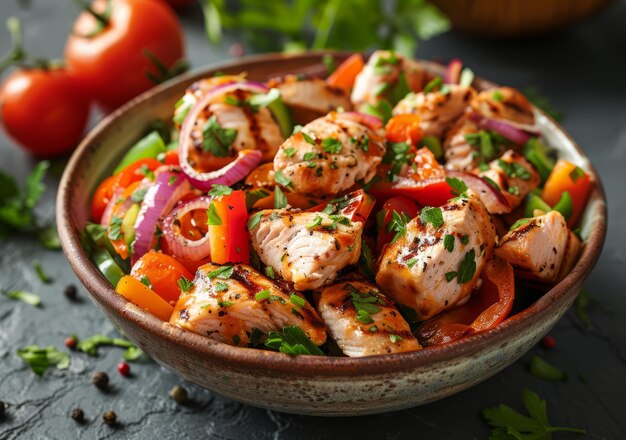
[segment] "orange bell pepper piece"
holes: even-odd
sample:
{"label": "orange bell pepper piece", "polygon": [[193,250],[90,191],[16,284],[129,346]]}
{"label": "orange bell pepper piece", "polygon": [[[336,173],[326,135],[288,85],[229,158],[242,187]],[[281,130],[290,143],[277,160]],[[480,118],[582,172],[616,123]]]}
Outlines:
{"label": "orange bell pepper piece", "polygon": [[115,291],[132,303],[148,311],[163,321],[169,321],[175,307],[173,307],[148,287],[132,276],[126,275],[119,280]]}
{"label": "orange bell pepper piece", "polygon": [[386,124],[386,137],[389,142],[406,142],[416,146],[423,137],[425,135],[420,127],[421,118],[419,116],[412,114],[403,114],[392,117]]}
{"label": "orange bell pepper piece", "polygon": [[568,221],[568,226],[572,227],[576,226],[583,212],[591,190],[591,180],[589,175],[580,168],[568,161],[559,159],[552,170],[544,186],[542,195],[542,199],[551,206],[554,206],[559,200],[564,192],[568,191],[572,199],[573,211],[572,215]]}
{"label": "orange bell pepper piece", "polygon": [[353,87],[356,77],[365,65],[363,58],[361,54],[356,53],[352,55],[339,65],[333,73],[327,78],[326,82],[331,86],[346,89],[344,90],[349,90]]}

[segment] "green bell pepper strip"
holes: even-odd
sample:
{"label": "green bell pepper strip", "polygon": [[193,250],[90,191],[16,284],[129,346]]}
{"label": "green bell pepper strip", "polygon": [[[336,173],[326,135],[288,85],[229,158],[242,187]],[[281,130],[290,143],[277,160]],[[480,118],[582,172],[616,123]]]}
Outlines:
{"label": "green bell pepper strip", "polygon": [[135,230],[134,225],[138,216],[140,209],[140,205],[135,202],[128,210],[122,221],[121,230],[123,232],[126,243],[129,250],[135,238]]}
{"label": "green bell pepper strip", "polygon": [[117,266],[118,266],[126,273],[130,272],[130,259],[122,259],[117,253],[107,235],[107,230],[105,226],[99,224],[89,223],[85,227],[82,235],[81,236],[81,244],[89,253],[93,253],[98,249],[105,249],[114,260]]}
{"label": "green bell pepper strip", "polygon": [[524,217],[534,217],[534,211],[538,209],[546,213],[551,211],[552,209],[540,196],[532,192],[528,194],[527,200],[524,211]]}
{"label": "green bell pepper strip", "polygon": [[424,136],[421,141],[421,144],[427,147],[433,154],[437,160],[442,160],[444,153],[440,140],[435,136]]}
{"label": "green bell pepper strip", "polygon": [[549,151],[549,147],[544,144],[537,138],[531,138],[524,148],[523,153],[527,160],[532,163],[539,173],[540,175],[542,184],[546,181],[554,166],[554,160],[548,155]]}
{"label": "green bell pepper strip", "polygon": [[123,270],[117,264],[105,248],[98,248],[92,252],[91,258],[94,263],[102,274],[113,287],[117,286],[119,281],[125,274]]}
{"label": "green bell pepper strip", "polygon": [[554,205],[553,210],[560,212],[567,222],[573,214],[573,203],[571,195],[568,191],[564,191],[561,196],[558,202]]}
{"label": "green bell pepper strip", "polygon": [[141,159],[152,158],[156,159],[159,154],[166,151],[166,146],[161,136],[157,131],[153,131],[139,141],[132,147],[128,151],[122,159],[112,174],[116,174],[121,171],[129,165]]}

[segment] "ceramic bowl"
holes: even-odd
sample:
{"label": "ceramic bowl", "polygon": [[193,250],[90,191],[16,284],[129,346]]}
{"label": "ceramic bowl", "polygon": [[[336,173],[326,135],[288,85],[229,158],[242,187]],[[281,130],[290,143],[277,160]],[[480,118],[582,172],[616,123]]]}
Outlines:
{"label": "ceramic bowl", "polygon": [[[276,54],[252,57],[217,65],[196,71],[159,86],[140,96],[105,118],[84,140],[72,157],[62,177],[57,200],[57,222],[64,251],[71,265],[93,300],[115,326],[156,361],[189,381],[227,397],[249,404],[278,411],[325,416],[359,415],[392,411],[427,403],[461,391],[492,376],[515,361],[541,339],[570,307],[600,254],[606,230],[606,203],[599,177],[583,153],[567,133],[545,114],[537,111],[538,124],[549,143],[559,149],[561,155],[591,173],[596,184],[583,220],[584,249],[577,264],[569,275],[528,308],[491,330],[469,336],[452,343],[407,353],[359,358],[293,356],[262,350],[233,347],[171,326],[125,300],[103,278],[80,245],[79,233],[88,219],[90,197],[100,181],[110,173],[127,148],[137,140],[152,120],[170,118],[174,104],[190,83],[219,71],[229,73],[247,72],[250,79],[263,80],[275,75],[300,72],[323,74],[322,53],[307,53],[296,55]],[[423,62],[424,67],[439,74],[442,66],[429,62]],[[488,87],[491,83],[478,79],[478,88]],[[336,53],[337,59],[344,59],[348,54]]]}

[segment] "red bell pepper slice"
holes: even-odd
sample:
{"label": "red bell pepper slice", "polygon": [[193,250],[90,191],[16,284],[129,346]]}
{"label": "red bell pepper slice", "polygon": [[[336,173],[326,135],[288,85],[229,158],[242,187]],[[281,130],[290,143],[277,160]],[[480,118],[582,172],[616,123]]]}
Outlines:
{"label": "red bell pepper slice", "polygon": [[365,224],[375,204],[375,199],[361,189],[335,199],[330,200],[309,209],[309,212],[318,212],[322,211],[332,215],[340,215],[348,218],[352,221],[357,221]]}
{"label": "red bell pepper slice", "polygon": [[423,206],[441,206],[447,203],[448,200],[454,197],[452,190],[444,178],[430,178],[422,180],[417,180],[407,177],[399,177],[396,182],[377,181],[368,191],[379,200],[383,201],[396,196],[405,196],[417,202]]}
{"label": "red bell pepper slice", "polygon": [[418,340],[424,346],[438,345],[451,342],[465,335],[490,329],[494,327],[504,320],[511,311],[515,295],[514,273],[511,265],[506,261],[495,258],[489,261],[483,273],[483,283],[480,289],[473,293],[468,302],[458,307],[452,309],[422,324],[417,333]]}
{"label": "red bell pepper slice", "polygon": [[221,224],[217,225],[209,224],[208,232],[209,236],[211,261],[218,264],[233,263],[238,263],[249,264],[250,258],[250,253],[246,226],[248,218],[248,214],[245,201],[245,195],[243,191],[237,190],[228,195],[219,196],[214,198],[212,202]]}

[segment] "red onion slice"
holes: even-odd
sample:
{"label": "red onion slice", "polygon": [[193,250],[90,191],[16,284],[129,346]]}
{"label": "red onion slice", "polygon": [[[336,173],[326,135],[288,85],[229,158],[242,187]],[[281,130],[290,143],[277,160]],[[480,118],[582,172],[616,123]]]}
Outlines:
{"label": "red onion slice", "polygon": [[202,237],[197,240],[192,240],[185,237],[180,233],[180,218],[189,213],[195,210],[201,210],[206,211],[212,199],[207,196],[202,196],[182,204],[173,210],[162,222],[162,230],[168,253],[186,262],[195,263],[208,259],[210,256],[210,246],[208,232]]}
{"label": "red onion slice", "polygon": [[135,239],[133,243],[133,251],[131,259],[132,265],[153,247],[153,242],[158,222],[160,218],[169,212],[180,199],[185,194],[191,190],[190,186],[184,175],[179,172],[165,171],[157,176],[155,182],[146,192],[134,225],[135,233]]}
{"label": "red onion slice", "polygon": [[540,132],[537,127],[526,124],[522,124],[507,120],[487,118],[477,113],[472,113],[469,118],[483,128],[494,131],[509,140],[519,145],[525,145],[531,137],[540,135]]}
{"label": "red onion slice", "polygon": [[383,126],[382,120],[375,116],[359,112],[343,112],[337,113],[336,118],[341,119],[350,120],[364,125],[373,130],[377,130],[382,128]]}
{"label": "red onion slice", "polygon": [[455,58],[450,61],[446,69],[444,76],[444,83],[451,84],[459,84],[462,67],[463,65],[460,59]]}
{"label": "red onion slice", "polygon": [[268,91],[267,87],[262,84],[254,82],[244,82],[242,83],[230,83],[219,86],[202,96],[186,116],[181,129],[179,141],[179,157],[181,169],[193,185],[203,191],[208,191],[213,184],[231,185],[244,177],[261,162],[262,152],[255,150],[244,150],[240,151],[237,158],[226,166],[218,170],[206,173],[201,172],[192,167],[189,161],[189,150],[194,147],[191,144],[191,134],[197,119],[207,106],[211,104],[214,99],[235,90],[242,90],[257,93],[264,93]]}
{"label": "red onion slice", "polygon": [[476,194],[490,214],[502,214],[510,212],[511,208],[505,196],[500,191],[485,180],[478,176],[471,174],[453,170],[447,170],[447,175],[450,177],[455,177],[463,181],[467,186],[471,190]]}

